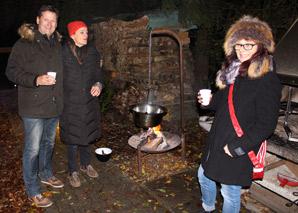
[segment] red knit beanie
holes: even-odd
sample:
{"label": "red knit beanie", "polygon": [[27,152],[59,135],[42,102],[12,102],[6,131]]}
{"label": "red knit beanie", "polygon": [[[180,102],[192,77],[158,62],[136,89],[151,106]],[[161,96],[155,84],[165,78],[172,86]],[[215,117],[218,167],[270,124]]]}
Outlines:
{"label": "red knit beanie", "polygon": [[68,28],[69,36],[70,37],[79,29],[83,27],[86,27],[87,29],[87,26],[84,22],[80,21],[73,21],[75,22],[71,22],[68,24]]}

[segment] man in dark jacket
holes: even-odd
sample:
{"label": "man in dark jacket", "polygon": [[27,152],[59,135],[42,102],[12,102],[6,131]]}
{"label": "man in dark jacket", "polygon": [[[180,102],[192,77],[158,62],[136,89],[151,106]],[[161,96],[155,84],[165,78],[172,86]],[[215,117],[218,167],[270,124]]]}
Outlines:
{"label": "man in dark jacket", "polygon": [[[45,5],[40,8],[36,21],[37,25],[31,24],[25,24],[20,27],[18,31],[21,37],[14,45],[8,61],[6,72],[7,78],[18,85],[18,102],[19,114],[22,118],[24,124],[25,136],[25,143],[23,155],[23,174],[26,187],[26,192],[31,200],[39,207],[47,207],[52,205],[52,201],[41,194],[38,178],[38,164],[40,173],[41,182],[56,188],[60,188],[64,186],[62,182],[53,176],[51,162],[58,121],[58,117],[62,114],[63,106],[63,87],[62,72],[63,68],[62,61],[62,48],[60,43],[61,37],[56,30],[59,11],[51,5]],[[49,72],[54,72],[57,76],[51,76]]]}

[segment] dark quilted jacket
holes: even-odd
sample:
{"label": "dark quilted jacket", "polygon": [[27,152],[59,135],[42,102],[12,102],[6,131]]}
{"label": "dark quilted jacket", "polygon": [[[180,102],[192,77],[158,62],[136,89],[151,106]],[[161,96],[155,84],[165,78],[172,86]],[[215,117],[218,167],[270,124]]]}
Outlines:
{"label": "dark quilted jacket", "polygon": [[90,93],[91,88],[97,81],[104,85],[104,78],[100,66],[100,54],[92,44],[86,46],[87,50],[87,54],[83,60],[83,63],[80,65],[70,49],[69,43],[66,43],[63,47],[63,56],[64,78],[64,110],[59,122],[60,132],[60,138],[69,144],[88,145],[88,144],[101,136],[101,128],[100,107],[99,102],[97,97],[93,97]]}
{"label": "dark quilted jacket", "polygon": [[[58,117],[62,114],[63,106],[63,96],[62,87],[63,79],[62,50],[62,46],[59,41],[61,36],[56,32],[53,33],[53,38],[49,41],[42,35],[39,32],[36,25],[25,24],[20,27],[19,32],[22,38],[17,41],[13,47],[8,62],[6,70],[6,74],[9,80],[10,80],[18,85],[18,107],[20,116],[28,118],[49,118]],[[45,75],[49,71],[53,71],[57,72],[55,85],[47,86],[45,85],[37,87],[36,84],[36,78],[40,75]]]}

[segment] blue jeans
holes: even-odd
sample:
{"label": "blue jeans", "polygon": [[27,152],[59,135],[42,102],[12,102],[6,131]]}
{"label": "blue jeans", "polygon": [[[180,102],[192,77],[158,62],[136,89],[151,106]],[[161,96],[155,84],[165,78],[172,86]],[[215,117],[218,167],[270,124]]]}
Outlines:
{"label": "blue jeans", "polygon": [[91,159],[90,151],[90,147],[88,146],[84,146],[72,144],[67,144],[67,153],[68,167],[69,173],[71,173],[77,171],[78,171],[77,166],[77,153],[79,148],[79,150],[81,166],[86,166],[90,165],[90,157]]}
{"label": "blue jeans", "polygon": [[[202,197],[202,205],[205,211],[211,211],[215,210],[215,204],[217,191],[216,186],[216,182],[208,178],[204,175],[204,170],[201,164],[198,171],[198,177],[201,189]],[[222,212],[225,213],[239,213],[241,200],[240,198],[241,194],[241,188],[243,187],[236,185],[230,185],[222,184],[221,182],[221,193],[223,197],[223,207]]]}
{"label": "blue jeans", "polygon": [[22,117],[24,125],[25,133],[25,143],[23,155],[23,174],[24,180],[26,187],[26,193],[31,197],[35,196],[40,194],[40,186],[38,178],[38,165],[39,163],[40,178],[43,180],[51,179],[53,176],[51,161],[53,151],[58,121],[58,118],[39,119],[35,119],[27,118]]}

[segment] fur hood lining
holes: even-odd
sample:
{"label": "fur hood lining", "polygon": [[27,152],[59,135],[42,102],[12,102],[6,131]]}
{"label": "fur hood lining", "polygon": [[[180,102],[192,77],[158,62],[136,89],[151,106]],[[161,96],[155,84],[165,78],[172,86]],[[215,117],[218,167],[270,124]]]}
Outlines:
{"label": "fur hood lining", "polygon": [[[260,78],[269,72],[273,72],[274,68],[273,67],[273,56],[269,55],[265,55],[261,58],[256,60],[253,60],[248,68],[248,77],[251,79],[255,79]],[[220,76],[225,74],[218,70],[216,80],[216,84],[219,89],[223,89],[227,86],[220,80]]]}
{"label": "fur hood lining", "polygon": [[[18,30],[18,32],[21,37],[22,38],[26,39],[30,41],[33,41],[35,37],[35,29],[37,29],[37,25],[33,24],[28,24],[26,23],[22,25]],[[59,42],[62,40],[62,35],[60,34],[56,31],[54,31],[53,35],[56,37]]]}

